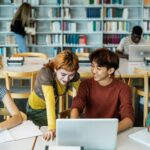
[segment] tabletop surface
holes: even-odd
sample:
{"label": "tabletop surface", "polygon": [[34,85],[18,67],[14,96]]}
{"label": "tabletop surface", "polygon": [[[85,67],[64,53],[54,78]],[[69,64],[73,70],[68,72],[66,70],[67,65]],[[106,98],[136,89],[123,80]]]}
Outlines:
{"label": "tabletop surface", "polygon": [[3,143],[0,144],[0,150],[31,150],[32,148],[33,142],[34,144],[35,137],[30,138],[24,139],[23,139],[15,141],[14,141]]}
{"label": "tabletop surface", "polygon": [[[23,72],[39,71],[43,65],[44,64],[48,62],[48,60],[41,58],[25,58],[25,61],[23,66],[7,66],[6,61],[5,59],[4,61],[4,65],[3,69],[0,70],[0,77],[3,78],[4,78],[4,71],[8,71]],[[140,74],[138,74],[134,73],[134,69],[135,67],[140,68],[147,69],[145,70],[150,70],[150,66],[147,66],[143,63],[145,62],[129,62],[125,59],[120,59],[119,69],[115,72],[116,76],[120,76],[120,74],[124,77],[131,77],[133,78],[140,77]],[[82,75],[83,74],[91,74],[91,70],[90,63],[80,63],[79,65],[80,67],[78,72]]]}
{"label": "tabletop surface", "polygon": [[[116,150],[149,150],[150,148],[150,147],[144,145],[134,141],[135,140],[133,140],[129,138],[128,137],[129,134],[136,132],[144,128],[142,127],[134,127],[132,128],[131,128],[123,132],[118,134],[117,141],[117,143]],[[46,145],[51,145],[49,146],[56,145],[56,140],[52,141],[49,141],[47,142],[43,140],[42,136],[39,136],[37,139],[34,150],[39,150],[44,149]],[[47,130],[47,126],[46,128],[45,126],[41,128],[41,131],[45,132]]]}
{"label": "tabletop surface", "polygon": [[[120,69],[116,70],[115,74],[116,76],[120,76],[120,73],[122,77],[127,77],[138,78],[142,77],[141,75],[143,74],[138,74],[134,72],[134,68],[136,67],[137,68],[141,68],[146,70],[150,70],[150,66],[149,65],[145,65],[145,63],[143,62],[130,62],[126,59],[124,59],[120,58],[119,68]],[[81,76],[86,73],[87,74],[91,74],[91,70],[90,63],[80,63],[79,74],[80,72]]]}
{"label": "tabletop surface", "polygon": [[30,72],[36,72],[40,70],[44,64],[45,64],[49,61],[47,59],[39,58],[32,57],[32,58],[27,57],[26,59],[25,57],[24,64],[21,66],[8,66],[5,59],[4,61],[3,59],[3,67],[0,71],[0,78],[4,78],[5,75],[4,75],[6,71],[15,72],[23,72],[23,73],[27,72],[25,73]]}
{"label": "tabletop surface", "polygon": [[48,60],[41,58],[36,58],[32,57],[34,58],[27,58],[29,57],[25,58],[24,63],[22,66],[9,66],[5,63],[3,70],[5,71],[9,71],[22,72],[27,72],[36,71],[40,70],[44,63],[45,64],[47,61],[48,63]]}

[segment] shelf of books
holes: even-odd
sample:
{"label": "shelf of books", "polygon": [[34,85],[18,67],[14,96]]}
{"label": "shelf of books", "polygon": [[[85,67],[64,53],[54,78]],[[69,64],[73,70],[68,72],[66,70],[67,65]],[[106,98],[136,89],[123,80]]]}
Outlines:
{"label": "shelf of books", "polygon": [[138,0],[139,1],[132,0],[134,1],[126,0],[104,0],[103,9],[103,20],[104,26],[103,31],[103,40],[104,46],[109,48],[115,51],[122,38],[130,34],[133,26],[136,25],[141,25],[142,21],[143,21],[142,14],[142,10],[143,6],[142,1]]}
{"label": "shelf of books", "polygon": [[69,0],[64,3],[63,4],[63,24],[62,28],[63,34],[63,49],[70,49],[74,52],[78,54],[78,56],[85,56],[87,57],[90,52],[95,49],[99,47],[102,47],[103,31],[102,32],[103,27],[102,12],[102,4],[100,0],[87,0],[83,1],[79,0]]}
{"label": "shelf of books", "polygon": [[17,45],[15,43],[15,39],[13,35],[10,30],[10,26],[12,18],[12,13],[13,15],[15,11],[17,7],[18,6],[11,5],[11,4],[8,0],[0,2],[0,55],[2,55],[6,56],[6,50],[8,49],[12,51],[16,50]]}
{"label": "shelf of books", "polygon": [[0,53],[3,54],[3,50],[10,49],[16,50],[17,46],[13,33],[10,30],[10,26],[12,18],[17,9],[23,2],[29,2],[32,6],[32,15],[33,25],[36,31],[35,35],[28,35],[27,40],[29,51],[38,52],[43,52],[49,55],[49,57],[53,57],[60,51],[65,49],[69,49],[79,54],[79,53],[87,55],[95,49],[101,47],[107,47],[114,51],[115,51],[121,39],[126,36],[130,34],[133,26],[138,25],[142,25],[144,32],[144,38],[150,41],[150,0],[85,0],[44,0],[6,0],[1,2],[0,3]]}
{"label": "shelf of books", "polygon": [[147,39],[148,42],[150,42],[150,0],[144,0],[143,16],[143,24],[144,38]]}

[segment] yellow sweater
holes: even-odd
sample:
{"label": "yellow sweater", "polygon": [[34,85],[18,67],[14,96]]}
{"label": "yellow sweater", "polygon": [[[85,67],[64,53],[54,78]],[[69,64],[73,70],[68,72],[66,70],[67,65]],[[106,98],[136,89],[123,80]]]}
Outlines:
{"label": "yellow sweater", "polygon": [[[32,109],[46,109],[47,111],[48,128],[49,130],[54,129],[56,129],[56,122],[55,105],[55,98],[53,86],[47,85],[42,85],[42,89],[44,96],[45,100],[44,100],[38,96],[36,94],[34,91],[32,92],[29,98],[29,104]],[[61,85],[57,80],[56,84],[57,82],[58,95],[62,95],[66,90],[66,85]],[[76,91],[78,89],[80,82],[80,80],[76,81],[78,82],[72,82],[72,86],[75,87]]]}

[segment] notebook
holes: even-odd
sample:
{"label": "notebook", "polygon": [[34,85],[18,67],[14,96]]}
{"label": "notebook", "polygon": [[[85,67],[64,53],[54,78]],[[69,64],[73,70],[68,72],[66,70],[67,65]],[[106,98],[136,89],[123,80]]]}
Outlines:
{"label": "notebook", "polygon": [[116,147],[117,136],[118,124],[118,119],[57,119],[56,122],[56,141],[57,145],[62,146],[83,146],[84,148],[84,150],[88,150],[107,149],[115,149]]}
{"label": "notebook", "polygon": [[146,45],[130,45],[129,48],[129,61],[131,62],[144,61],[144,57],[150,57],[150,45],[144,44]]}
{"label": "notebook", "polygon": [[28,120],[29,121],[25,121],[21,124],[15,127],[8,130],[6,130],[0,131],[0,143],[1,143],[17,140],[27,138],[36,136],[41,135],[43,134],[36,125],[35,126],[33,122]]}
{"label": "notebook", "polygon": [[150,132],[148,132],[147,128],[145,128],[141,130],[132,134],[128,135],[128,137],[134,140],[135,140],[135,141],[148,146],[150,147]]}

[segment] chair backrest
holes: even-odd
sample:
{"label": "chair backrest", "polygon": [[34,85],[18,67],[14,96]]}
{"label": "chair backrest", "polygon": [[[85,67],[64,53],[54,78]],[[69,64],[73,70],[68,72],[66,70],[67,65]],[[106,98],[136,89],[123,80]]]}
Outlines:
{"label": "chair backrest", "polygon": [[[28,98],[30,94],[33,89],[34,84],[35,80],[35,79],[37,72],[28,72],[24,73],[18,72],[11,72],[7,71],[5,74],[5,77],[6,87],[9,91],[10,89],[11,96],[12,98],[19,99],[24,99]],[[22,81],[22,79],[27,79],[27,80],[29,79],[30,80],[30,84],[29,86],[19,85],[18,84],[19,84],[18,82],[17,86],[15,84],[14,86],[14,81],[17,80]]]}
{"label": "chair backrest", "polygon": [[145,79],[144,80],[144,89],[138,88],[136,89],[135,93],[137,93],[139,95],[144,97],[144,107],[143,122],[144,127],[145,125],[145,119],[148,115],[148,107],[149,93],[149,83],[150,71],[140,68],[134,68],[134,73],[139,74],[141,74],[141,78]]}
{"label": "chair backrest", "polygon": [[59,113],[59,118],[70,118],[71,109],[66,109],[68,110],[64,110],[64,111]]}
{"label": "chair backrest", "polygon": [[59,117],[62,118],[70,117],[70,113],[69,102],[70,99],[68,98],[74,99],[72,98],[76,96],[76,90],[73,86],[71,89],[69,89],[65,95],[66,96],[59,96]]}
{"label": "chair backrest", "polygon": [[38,53],[40,52],[36,53],[38,52],[26,52],[24,53],[17,53],[13,54],[13,57],[38,57],[48,59],[48,56],[47,55],[43,53]]}
{"label": "chair backrest", "polygon": [[86,52],[82,52],[84,53],[77,53],[75,54],[79,57],[84,57],[88,59],[90,53]]}
{"label": "chair backrest", "polygon": [[117,78],[121,80],[129,86],[132,87],[132,78],[128,77],[124,76],[126,77],[122,76],[122,75],[119,70],[116,70],[115,74],[115,78]]}

